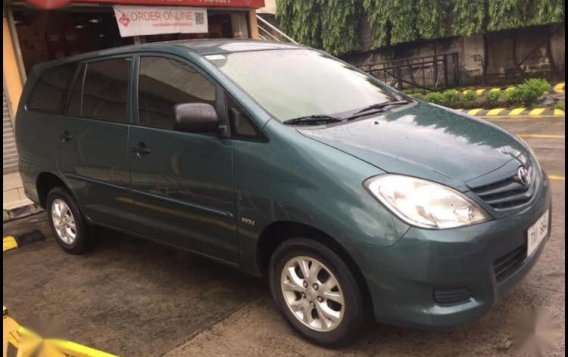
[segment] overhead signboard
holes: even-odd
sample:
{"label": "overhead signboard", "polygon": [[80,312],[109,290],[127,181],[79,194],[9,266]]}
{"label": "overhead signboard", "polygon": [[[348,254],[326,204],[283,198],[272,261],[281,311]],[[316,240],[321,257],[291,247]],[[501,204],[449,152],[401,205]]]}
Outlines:
{"label": "overhead signboard", "polygon": [[172,7],[128,6],[116,5],[113,7],[121,37],[162,34],[181,33],[208,33],[208,27],[207,10],[202,8]]}

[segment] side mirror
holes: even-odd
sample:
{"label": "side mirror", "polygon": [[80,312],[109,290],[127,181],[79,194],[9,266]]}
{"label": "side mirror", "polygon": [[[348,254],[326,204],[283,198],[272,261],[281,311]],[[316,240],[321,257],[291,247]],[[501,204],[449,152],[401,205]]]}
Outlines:
{"label": "side mirror", "polygon": [[178,131],[201,133],[207,133],[216,132],[219,128],[220,122],[215,109],[212,105],[205,103],[185,103],[183,104],[178,104],[174,106],[175,118],[175,124],[174,129]]}

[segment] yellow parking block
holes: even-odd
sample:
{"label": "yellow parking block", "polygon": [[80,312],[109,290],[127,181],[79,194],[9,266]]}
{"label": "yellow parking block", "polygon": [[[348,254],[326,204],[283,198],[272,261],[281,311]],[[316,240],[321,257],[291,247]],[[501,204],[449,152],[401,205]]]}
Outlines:
{"label": "yellow parking block", "polygon": [[476,90],[476,92],[480,97],[485,91],[485,89],[480,89]]}
{"label": "yellow parking block", "polygon": [[513,116],[517,116],[521,114],[522,112],[526,110],[526,108],[516,108],[511,111],[509,115]]}
{"label": "yellow parking block", "polygon": [[562,83],[558,83],[558,84],[554,86],[554,91],[561,94],[565,92],[565,84],[564,82]]}
{"label": "yellow parking block", "polygon": [[563,116],[561,117],[565,116],[565,111],[560,109],[554,109],[554,116]]}
{"label": "yellow parking block", "polygon": [[539,116],[547,109],[545,108],[534,108],[536,109],[532,109],[529,113],[530,116]]}
{"label": "yellow parking block", "polygon": [[490,92],[500,92],[501,89],[499,88],[492,88],[491,87]]}
{"label": "yellow parking block", "polygon": [[548,176],[550,180],[561,181],[565,181],[565,176],[558,176],[554,175],[550,175]]}
{"label": "yellow parking block", "polygon": [[471,110],[470,110],[466,113],[469,115],[475,116],[476,115],[481,111],[484,109],[473,109]]}
{"label": "yellow parking block", "polygon": [[517,89],[515,88],[517,87],[511,86],[507,88],[506,87],[505,92],[507,92],[513,90]]}
{"label": "yellow parking block", "polygon": [[503,110],[504,112],[505,108],[498,108],[490,110],[487,114],[487,116],[494,116],[499,115]]}
{"label": "yellow parking block", "polygon": [[18,247],[18,244],[15,238],[11,236],[8,236],[3,238],[3,252],[5,252],[9,250],[14,249]]}

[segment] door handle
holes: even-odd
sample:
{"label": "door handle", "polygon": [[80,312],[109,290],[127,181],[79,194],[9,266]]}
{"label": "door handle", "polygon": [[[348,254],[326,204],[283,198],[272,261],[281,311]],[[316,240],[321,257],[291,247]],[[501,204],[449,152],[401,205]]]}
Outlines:
{"label": "door handle", "polygon": [[61,142],[66,143],[72,140],[72,137],[70,133],[66,130],[60,135]]}
{"label": "door handle", "polygon": [[131,149],[138,157],[142,157],[151,153],[151,151],[146,145],[144,142],[140,142],[137,146],[132,146]]}

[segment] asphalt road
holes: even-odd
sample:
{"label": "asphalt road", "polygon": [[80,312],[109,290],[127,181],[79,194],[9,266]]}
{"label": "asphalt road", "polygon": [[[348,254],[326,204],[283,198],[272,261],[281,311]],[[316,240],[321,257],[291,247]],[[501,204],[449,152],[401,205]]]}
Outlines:
{"label": "asphalt road", "polygon": [[47,337],[54,335],[109,352],[126,356],[305,356],[379,356],[455,356],[517,356],[511,339],[513,322],[524,308],[531,306],[543,307],[555,314],[562,327],[562,335],[554,340],[551,356],[563,356],[565,349],[565,191],[563,178],[565,174],[565,120],[561,119],[520,118],[495,121],[500,125],[524,138],[532,146],[544,168],[552,178],[553,200],[552,235],[539,261],[523,282],[503,297],[488,316],[469,326],[437,332],[429,332],[378,325],[373,327],[351,346],[340,350],[326,350],[305,342],[292,331],[276,311],[269,294],[266,282],[242,274],[229,268],[183,252],[106,230],[100,231],[98,249],[84,256],[68,256],[59,248],[50,232],[44,214],[4,224],[4,235],[16,235],[38,227],[46,234],[47,240],[4,253],[3,266],[3,304],[9,307],[10,315],[23,325],[32,328]]}

